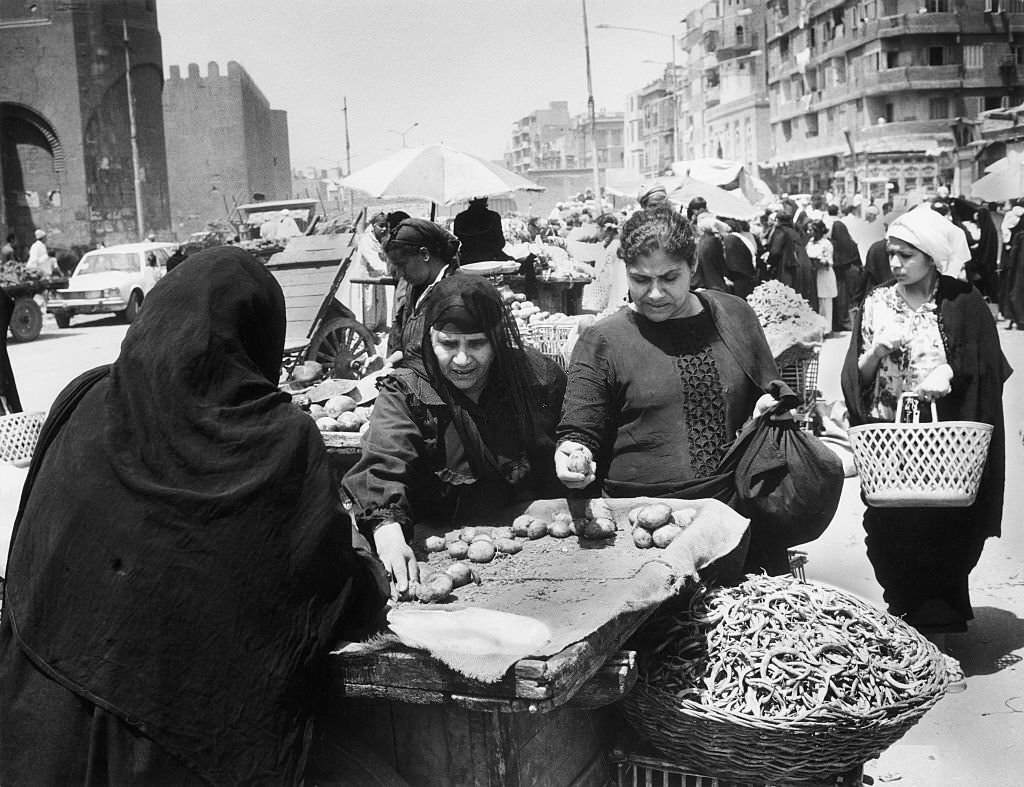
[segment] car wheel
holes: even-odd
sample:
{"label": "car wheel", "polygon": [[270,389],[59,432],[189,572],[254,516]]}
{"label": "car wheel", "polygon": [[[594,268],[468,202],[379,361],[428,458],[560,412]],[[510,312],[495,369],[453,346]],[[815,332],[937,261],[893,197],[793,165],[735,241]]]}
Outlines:
{"label": "car wheel", "polygon": [[306,358],[321,363],[332,377],[343,379],[360,379],[366,372],[367,361],[375,352],[375,338],[369,330],[356,320],[343,317],[330,320],[323,324],[310,342]]}
{"label": "car wheel", "polygon": [[137,317],[142,307],[143,297],[141,293],[136,290],[131,293],[127,306],[122,315],[125,323],[132,324]]}
{"label": "car wheel", "polygon": [[66,329],[70,327],[71,319],[72,315],[68,312],[55,312],[54,315],[55,321],[59,329]]}

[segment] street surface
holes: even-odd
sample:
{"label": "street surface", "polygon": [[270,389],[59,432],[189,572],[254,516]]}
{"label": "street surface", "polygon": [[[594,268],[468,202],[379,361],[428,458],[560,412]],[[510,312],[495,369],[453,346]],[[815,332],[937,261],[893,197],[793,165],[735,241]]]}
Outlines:
{"label": "street surface", "polygon": [[[1004,397],[1007,439],[1007,487],[1002,539],[990,539],[971,581],[976,618],[967,634],[950,636],[950,650],[962,663],[967,676],[967,689],[961,693],[946,695],[905,737],[864,769],[877,785],[893,784],[902,787],[968,786],[1017,787],[1024,782],[1024,596],[1024,420],[1024,332],[999,329],[1003,350],[1016,372],[1009,380]],[[77,317],[70,329],[61,331],[48,319],[39,340],[26,344],[9,343],[9,352],[25,410],[46,410],[64,385],[83,371],[115,359],[127,327],[111,317]],[[807,579],[836,584],[881,606],[881,595],[864,552],[858,481],[848,478],[839,510],[827,533],[808,547]],[[819,384],[827,400],[840,399],[839,371],[849,338],[848,334],[826,341],[822,354]]]}

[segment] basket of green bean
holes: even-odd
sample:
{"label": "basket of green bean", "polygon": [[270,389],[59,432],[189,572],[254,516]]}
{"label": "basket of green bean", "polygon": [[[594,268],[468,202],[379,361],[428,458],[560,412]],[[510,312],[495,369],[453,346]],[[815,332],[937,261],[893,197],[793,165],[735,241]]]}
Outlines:
{"label": "basket of green bean", "polygon": [[672,760],[716,776],[741,781],[795,783],[820,780],[856,767],[878,755],[906,733],[943,694],[948,681],[945,663],[938,649],[907,624],[843,590],[786,577],[751,576],[739,586],[695,594],[688,608],[663,609],[648,622],[638,636],[638,682],[625,700],[625,711],[633,727]]}

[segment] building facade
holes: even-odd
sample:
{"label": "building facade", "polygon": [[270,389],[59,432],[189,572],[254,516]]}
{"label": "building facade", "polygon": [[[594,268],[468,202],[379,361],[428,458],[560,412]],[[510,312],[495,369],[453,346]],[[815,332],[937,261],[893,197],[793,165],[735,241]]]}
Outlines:
{"label": "building facade", "polygon": [[1014,42],[1024,27],[1024,4],[1019,0],[825,0],[769,0],[766,27],[771,156],[767,162],[769,179],[777,189],[793,192],[833,191],[838,194],[857,192],[878,202],[899,194],[911,202],[954,180],[958,131],[984,111],[1021,102],[1024,73],[1024,47]]}
{"label": "building facade", "polygon": [[524,175],[531,169],[553,169],[562,167],[564,154],[562,146],[570,124],[570,118],[567,101],[552,101],[548,108],[535,110],[514,123],[511,144],[505,156],[505,164],[508,169]]}
{"label": "building facade", "polygon": [[564,152],[564,167],[569,168],[592,168],[595,149],[597,156],[597,163],[600,170],[623,167],[624,155],[623,125],[624,117],[623,112],[610,112],[603,110],[595,112],[593,128],[588,113],[583,113],[572,117],[562,145]]}
{"label": "building facade", "polygon": [[[163,116],[161,111],[162,53],[154,0],[126,0],[116,3],[89,3],[79,0],[41,0],[31,3],[0,0],[0,199],[0,214],[8,231],[16,234],[20,246],[30,244],[34,229],[46,229],[50,246],[64,248],[140,240],[135,183],[140,182],[143,232],[166,233],[170,228]],[[132,149],[128,83],[134,102],[138,163],[136,168]],[[130,80],[126,65],[126,33],[130,58]]]}
{"label": "building facade", "polygon": [[[677,95],[678,83],[673,81],[671,63],[662,76],[627,96],[624,118],[625,152],[625,168],[646,178],[656,177],[671,169],[672,163],[677,160],[678,119],[677,112]],[[682,68],[675,68],[676,76],[682,73]]]}
{"label": "building facade", "polygon": [[163,116],[166,129],[171,218],[176,237],[183,241],[190,233],[204,230],[212,222],[231,219],[235,205],[251,201],[254,194],[262,194],[267,200],[291,198],[292,188],[286,112],[274,109],[243,67],[232,60],[223,74],[216,62],[210,62],[203,76],[197,64],[189,64],[184,78],[178,66],[171,66],[163,91]]}

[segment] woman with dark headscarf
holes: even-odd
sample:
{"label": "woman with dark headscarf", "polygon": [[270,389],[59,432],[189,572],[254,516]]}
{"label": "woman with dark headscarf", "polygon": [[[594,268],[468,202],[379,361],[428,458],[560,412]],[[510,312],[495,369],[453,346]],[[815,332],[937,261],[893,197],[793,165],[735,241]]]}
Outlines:
{"label": "woman with dark headscarf", "polygon": [[520,500],[565,495],[553,474],[553,437],[565,388],[565,375],[557,365],[521,343],[515,324],[495,287],[483,278],[459,273],[438,283],[427,299],[423,316],[420,358],[382,380],[360,459],[342,481],[360,528],[373,542],[399,593],[418,577],[417,562],[408,544],[416,521],[444,520],[456,523]]}
{"label": "woman with dark headscarf", "polygon": [[797,209],[796,203],[786,200],[775,216],[775,224],[768,241],[768,251],[767,264],[774,278],[793,289],[807,301],[813,310],[817,310],[816,275],[806,251],[806,240],[802,233],[793,225]]}
{"label": "woman with dark headscarf", "polygon": [[326,695],[328,650],[338,636],[368,624],[383,607],[387,588],[379,562],[363,549],[341,505],[319,432],[277,387],[285,330],[284,296],[271,274],[254,257],[232,246],[195,253],[154,288],[139,319],[128,330],[117,361],[76,378],[57,398],[38,442],[12,540],[0,631],[0,775],[2,784],[298,784],[303,778],[316,713]]}
{"label": "woman with dark headscarf", "polygon": [[14,304],[13,299],[4,292],[0,290],[0,416],[12,413],[21,412],[22,408],[7,350],[7,335]]}
{"label": "woman with dark headscarf", "polygon": [[394,316],[388,343],[388,355],[393,357],[394,353],[401,352],[406,363],[412,361],[418,353],[423,333],[422,320],[422,309],[425,296],[439,281],[455,272],[459,265],[459,239],[434,222],[418,218],[408,218],[401,221],[389,234],[383,246],[389,265],[399,282],[395,297]]}

